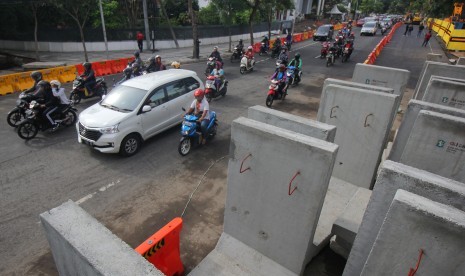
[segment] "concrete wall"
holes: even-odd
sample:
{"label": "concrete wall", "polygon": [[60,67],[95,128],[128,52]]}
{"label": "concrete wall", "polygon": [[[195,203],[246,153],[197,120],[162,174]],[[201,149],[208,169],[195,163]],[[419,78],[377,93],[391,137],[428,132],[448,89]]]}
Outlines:
{"label": "concrete wall", "polygon": [[113,234],[106,228],[72,201],[68,201],[62,205],[40,215],[41,222],[44,228],[58,271],[60,275],[156,275],[163,275],[163,274],[126,244]]}
{"label": "concrete wall", "polygon": [[[465,212],[465,184],[433,174],[429,172],[391,161],[385,161],[382,165],[369,202],[361,223],[346,265],[343,276],[361,275],[360,274],[365,263],[391,203],[397,190],[402,189],[419,195],[441,203],[449,205],[459,209]],[[413,233],[409,234],[414,237]]]}
{"label": "concrete wall", "polygon": [[394,90],[393,88],[377,86],[358,82],[348,81],[341,80],[332,78],[326,78],[323,85],[323,89],[322,90],[324,91],[327,85],[333,84],[342,86],[358,88],[373,91],[385,93],[394,94]]}
{"label": "concrete wall", "polygon": [[257,105],[258,106],[249,107],[248,112],[248,118],[292,131],[330,142],[334,142],[336,131],[336,127],[334,126],[323,123],[287,113]]}
{"label": "concrete wall", "polygon": [[367,188],[371,187],[384,147],[384,145],[392,125],[392,119],[398,105],[400,98],[396,95],[384,93],[379,93],[361,89],[336,85],[328,85],[322,94],[321,101],[325,105],[320,105],[317,117],[319,121],[336,126],[337,130],[335,141],[340,147],[335,166],[333,172],[333,176],[357,186]]}
{"label": "concrete wall", "polygon": [[395,92],[393,94],[399,95],[401,99],[402,99],[406,86],[410,76],[410,71],[402,69],[372,65],[357,63],[352,78],[352,82],[357,82],[367,84],[384,87],[393,88]]}
{"label": "concrete wall", "polygon": [[425,101],[447,106],[460,109],[465,109],[465,82],[457,82],[439,79],[434,79],[432,78],[429,83],[427,87],[424,95],[422,100]]}
{"label": "concrete wall", "polygon": [[426,276],[449,275],[463,275],[465,268],[465,255],[462,251],[465,247],[465,213],[454,208],[399,189],[390,207],[361,275],[365,276],[380,275],[407,275],[411,268],[415,268],[418,262],[420,248],[424,253],[417,274]]}
{"label": "concrete wall", "polygon": [[422,169],[449,178],[465,183],[465,118],[463,118],[435,112],[423,110],[419,113],[400,159],[401,163]]}
{"label": "concrete wall", "polygon": [[421,100],[424,95],[424,93],[432,75],[449,77],[456,78],[464,78],[465,74],[465,66],[445,64],[440,62],[426,61],[424,65],[418,81],[415,90],[413,98]]}
{"label": "concrete wall", "polygon": [[456,65],[465,65],[465,57],[459,57],[456,63]]}
{"label": "concrete wall", "polygon": [[[337,152],[338,146],[334,144],[253,120],[244,118],[237,118],[232,124],[230,151],[230,157],[228,169],[228,186],[224,222],[224,233],[240,241],[295,273],[300,274],[309,260],[308,256],[328,185]],[[251,168],[240,174],[240,168]],[[287,193],[297,187],[291,196]]]}
{"label": "concrete wall", "polygon": [[409,103],[401,124],[399,128],[395,139],[390,153],[388,159],[394,161],[399,161],[408,139],[416,119],[418,115],[421,110],[428,110],[451,115],[460,117],[465,118],[465,113],[463,110],[426,102],[415,100],[411,100]]}

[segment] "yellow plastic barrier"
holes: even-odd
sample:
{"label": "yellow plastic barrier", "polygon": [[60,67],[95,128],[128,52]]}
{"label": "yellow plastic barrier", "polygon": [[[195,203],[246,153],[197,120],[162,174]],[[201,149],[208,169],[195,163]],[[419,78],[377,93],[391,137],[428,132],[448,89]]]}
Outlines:
{"label": "yellow plastic barrier", "polygon": [[62,83],[66,83],[71,82],[75,79],[76,75],[76,68],[73,64],[72,66],[67,66],[54,68],[52,69],[55,73],[55,74],[58,78],[58,80]]}
{"label": "yellow plastic barrier", "polygon": [[26,73],[21,73],[10,75],[11,79],[10,81],[13,86],[15,91],[20,91],[31,88],[34,84],[34,80],[30,77],[30,72],[24,72]]}
{"label": "yellow plastic barrier", "polygon": [[303,40],[307,40],[309,38],[308,35],[309,37],[308,33],[309,35],[308,31],[307,31],[303,32],[302,40],[303,38]]}
{"label": "yellow plastic barrier", "polygon": [[14,89],[11,83],[10,78],[9,76],[0,76],[0,95],[4,95],[9,94],[14,92]]}
{"label": "yellow plastic barrier", "polygon": [[56,80],[58,79],[58,76],[54,74],[53,70],[51,69],[44,69],[42,70],[38,70],[42,73],[43,79],[47,81]]}

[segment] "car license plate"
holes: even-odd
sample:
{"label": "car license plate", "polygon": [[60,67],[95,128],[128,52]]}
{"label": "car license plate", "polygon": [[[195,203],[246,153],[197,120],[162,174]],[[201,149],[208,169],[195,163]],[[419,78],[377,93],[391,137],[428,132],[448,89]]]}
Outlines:
{"label": "car license plate", "polygon": [[84,139],[82,139],[83,144],[90,146],[93,146],[95,144],[92,142],[88,141]]}

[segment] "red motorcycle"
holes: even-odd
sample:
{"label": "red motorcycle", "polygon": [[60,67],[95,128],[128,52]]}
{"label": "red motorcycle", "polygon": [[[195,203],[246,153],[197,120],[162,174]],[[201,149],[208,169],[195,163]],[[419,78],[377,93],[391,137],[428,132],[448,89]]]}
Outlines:
{"label": "red motorcycle", "polygon": [[353,46],[351,42],[347,42],[344,47],[342,54],[341,62],[345,62],[348,61],[353,50]]}
{"label": "red motorcycle", "polygon": [[321,59],[326,58],[327,55],[330,47],[331,45],[331,43],[327,41],[326,41],[322,43],[322,47],[320,53],[320,57]]}
{"label": "red motorcycle", "polygon": [[271,107],[274,100],[278,99],[283,100],[284,100],[287,94],[287,88],[286,90],[285,85],[286,84],[281,81],[274,79],[271,80],[271,86],[270,84],[269,89],[266,100],[266,105],[267,107]]}

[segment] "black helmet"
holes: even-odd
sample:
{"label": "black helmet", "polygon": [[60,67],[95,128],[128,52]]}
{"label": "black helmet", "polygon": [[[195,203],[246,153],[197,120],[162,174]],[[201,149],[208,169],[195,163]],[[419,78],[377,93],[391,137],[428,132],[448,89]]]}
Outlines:
{"label": "black helmet", "polygon": [[244,41],[241,39],[238,41],[241,43]]}
{"label": "black helmet", "polygon": [[140,54],[139,51],[135,51],[134,54],[135,57],[139,57]]}
{"label": "black helmet", "polygon": [[149,59],[149,62],[155,62],[155,59],[157,59],[153,56],[152,55]]}
{"label": "black helmet", "polygon": [[90,70],[92,68],[92,64],[88,62],[85,62],[82,64],[83,66],[86,70]]}
{"label": "black helmet", "polygon": [[296,59],[299,59],[300,57],[300,53],[296,53],[295,56]]}
{"label": "black helmet", "polygon": [[33,71],[30,75],[33,80],[36,81],[41,81],[42,79],[42,73],[39,71]]}

